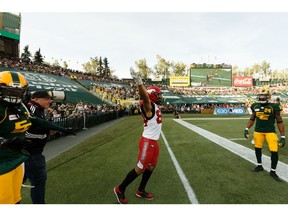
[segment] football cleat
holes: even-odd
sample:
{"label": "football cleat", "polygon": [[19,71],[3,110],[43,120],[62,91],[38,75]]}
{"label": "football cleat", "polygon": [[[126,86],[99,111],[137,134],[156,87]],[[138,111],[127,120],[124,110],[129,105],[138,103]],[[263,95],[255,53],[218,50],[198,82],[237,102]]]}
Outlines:
{"label": "football cleat", "polygon": [[115,188],[114,186],[114,190],[113,188],[114,193],[116,196],[118,203],[123,204],[127,204],[128,202],[126,198],[125,197],[124,192],[122,192],[120,191],[118,186],[116,186]]}
{"label": "football cleat", "polygon": [[152,193],[148,193],[145,191],[141,191],[137,190],[135,194],[137,197],[142,197],[146,199],[147,200],[153,200],[154,198],[154,197]]}
{"label": "football cleat", "polygon": [[253,169],[252,172],[257,172],[264,171],[264,169],[262,165],[259,165]]}
{"label": "football cleat", "polygon": [[275,171],[270,171],[270,176],[272,176],[276,181],[281,182],[282,182],[282,181],[276,173]]}

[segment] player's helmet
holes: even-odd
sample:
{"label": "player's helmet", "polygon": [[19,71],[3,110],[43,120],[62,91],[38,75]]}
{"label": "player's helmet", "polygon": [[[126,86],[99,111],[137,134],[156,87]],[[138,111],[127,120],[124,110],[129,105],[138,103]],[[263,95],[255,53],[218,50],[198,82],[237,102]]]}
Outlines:
{"label": "player's helmet", "polygon": [[156,86],[151,86],[147,88],[147,90],[150,100],[159,105],[161,104],[163,99],[162,95],[162,91]]}
{"label": "player's helmet", "polygon": [[271,94],[270,94],[269,90],[265,89],[263,89],[257,96],[258,101],[261,103],[268,103],[269,99],[271,98]]}
{"label": "player's helmet", "polygon": [[24,95],[27,90],[28,86],[28,84],[24,77],[21,73],[17,72],[3,71],[4,72],[0,72],[0,99],[12,104],[19,104],[22,102]]}

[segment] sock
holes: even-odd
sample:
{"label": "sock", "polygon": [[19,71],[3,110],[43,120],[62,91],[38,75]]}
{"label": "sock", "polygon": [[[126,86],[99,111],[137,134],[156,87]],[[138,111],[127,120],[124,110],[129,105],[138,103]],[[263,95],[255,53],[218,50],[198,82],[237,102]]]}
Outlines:
{"label": "sock", "polygon": [[255,146],[255,153],[258,164],[262,164],[262,149],[260,148],[256,148]]}
{"label": "sock", "polygon": [[271,170],[276,170],[277,162],[278,164],[278,152],[271,152]]}
{"label": "sock", "polygon": [[141,179],[140,185],[138,189],[140,191],[144,191],[144,190],[149,179],[152,173],[152,171],[151,171],[147,169],[146,169],[143,174],[142,177],[142,181]]}
{"label": "sock", "polygon": [[125,192],[127,186],[133,182],[138,176],[138,175],[135,170],[134,167],[127,175],[125,179],[123,181],[119,186],[119,190],[122,192]]}

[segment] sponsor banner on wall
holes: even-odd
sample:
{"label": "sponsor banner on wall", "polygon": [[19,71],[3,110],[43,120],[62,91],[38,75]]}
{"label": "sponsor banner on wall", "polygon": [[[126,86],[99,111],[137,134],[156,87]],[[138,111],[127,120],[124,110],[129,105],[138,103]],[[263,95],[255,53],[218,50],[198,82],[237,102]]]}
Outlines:
{"label": "sponsor banner on wall", "polygon": [[131,105],[138,105],[139,104],[139,100],[131,99],[128,99],[124,100],[120,100],[120,104],[123,106],[129,107]]}
{"label": "sponsor banner on wall", "polygon": [[181,76],[171,76],[170,79],[170,86],[186,86],[186,87],[190,85],[190,78],[188,75],[187,77]]}
{"label": "sponsor banner on wall", "polygon": [[242,115],[246,114],[246,112],[244,108],[245,107],[242,107],[238,108],[215,108],[214,110],[214,114],[217,115]]}
{"label": "sponsor banner on wall", "polygon": [[238,87],[253,87],[253,77],[251,76],[236,76],[238,77],[233,77],[233,86]]}

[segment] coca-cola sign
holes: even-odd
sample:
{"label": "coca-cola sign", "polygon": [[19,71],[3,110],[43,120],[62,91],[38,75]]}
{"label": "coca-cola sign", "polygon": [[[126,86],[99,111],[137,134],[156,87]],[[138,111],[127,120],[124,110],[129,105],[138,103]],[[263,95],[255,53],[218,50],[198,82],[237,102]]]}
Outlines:
{"label": "coca-cola sign", "polygon": [[236,76],[238,77],[234,77],[233,80],[233,86],[238,87],[252,87],[253,85],[253,77],[251,76]]}

